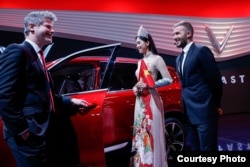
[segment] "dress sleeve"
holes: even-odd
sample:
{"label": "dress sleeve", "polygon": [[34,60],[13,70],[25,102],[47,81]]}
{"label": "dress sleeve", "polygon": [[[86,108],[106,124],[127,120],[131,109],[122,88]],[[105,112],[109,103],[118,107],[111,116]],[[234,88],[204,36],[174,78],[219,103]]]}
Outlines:
{"label": "dress sleeve", "polygon": [[156,87],[158,87],[166,85],[172,83],[173,80],[170,74],[164,61],[162,57],[161,56],[157,56],[156,67],[157,69],[160,73],[162,77],[162,78],[156,81],[155,83]]}

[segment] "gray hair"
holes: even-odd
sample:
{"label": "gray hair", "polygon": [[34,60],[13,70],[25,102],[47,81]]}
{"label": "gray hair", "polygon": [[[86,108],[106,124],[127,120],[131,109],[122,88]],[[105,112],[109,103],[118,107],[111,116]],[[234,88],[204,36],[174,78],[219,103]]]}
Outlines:
{"label": "gray hair", "polygon": [[30,31],[29,28],[29,24],[34,24],[36,26],[40,26],[44,21],[44,19],[48,19],[52,21],[57,21],[57,18],[55,14],[51,12],[47,11],[36,11],[29,13],[24,19],[24,35],[26,36],[28,35]]}

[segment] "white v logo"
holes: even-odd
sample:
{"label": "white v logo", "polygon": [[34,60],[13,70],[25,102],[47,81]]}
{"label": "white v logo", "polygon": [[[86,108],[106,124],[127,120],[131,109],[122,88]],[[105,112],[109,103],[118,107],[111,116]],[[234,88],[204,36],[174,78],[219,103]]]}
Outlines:
{"label": "white v logo", "polygon": [[205,27],[205,29],[208,34],[208,36],[216,53],[220,54],[223,50],[232,32],[234,25],[231,25],[231,26],[223,40],[220,42],[218,41],[210,27],[206,24]]}

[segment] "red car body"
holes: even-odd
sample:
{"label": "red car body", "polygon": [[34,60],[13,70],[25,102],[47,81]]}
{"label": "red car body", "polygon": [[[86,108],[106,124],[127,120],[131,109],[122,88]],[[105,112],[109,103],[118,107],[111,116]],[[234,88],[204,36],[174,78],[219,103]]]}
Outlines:
{"label": "red car body", "polygon": [[[59,144],[61,139],[65,139],[73,134],[78,152],[76,156],[79,156],[79,164],[83,166],[99,167],[102,166],[109,166],[111,158],[106,155],[114,152],[113,157],[118,156],[115,152],[126,148],[125,154],[129,155],[131,144],[134,113],[135,96],[132,90],[133,85],[136,83],[135,72],[138,59],[117,57],[117,54],[120,44],[113,44],[80,51],[54,61],[47,64],[56,87],[56,93],[66,96],[83,99],[88,103],[88,106],[77,113],[70,116],[69,119],[74,133],[68,133],[64,130],[65,122],[58,120],[58,126],[62,129],[57,131],[60,137],[55,137]],[[167,67],[173,79],[173,83],[169,85],[158,88],[164,104],[167,145],[168,151],[182,150],[184,146],[184,129],[181,122],[183,115],[181,104],[181,88],[178,77],[173,67]],[[9,167],[14,167],[15,163],[3,138],[1,132],[0,137],[0,166]],[[85,77],[90,78],[88,89],[83,91],[79,90],[70,91],[66,90],[68,80],[72,82],[80,77],[82,71],[86,71]],[[2,122],[0,122],[0,128],[2,128]],[[66,140],[63,144],[69,144]]]}

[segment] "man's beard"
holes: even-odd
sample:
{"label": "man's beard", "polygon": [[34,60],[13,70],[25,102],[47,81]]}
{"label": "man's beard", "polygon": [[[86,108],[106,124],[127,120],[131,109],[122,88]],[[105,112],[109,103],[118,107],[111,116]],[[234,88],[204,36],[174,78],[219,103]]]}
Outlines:
{"label": "man's beard", "polygon": [[180,44],[176,47],[180,48],[184,48],[187,44],[187,39],[181,39]]}

